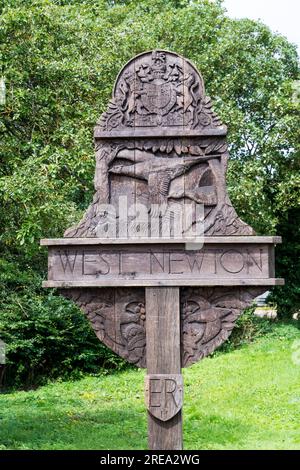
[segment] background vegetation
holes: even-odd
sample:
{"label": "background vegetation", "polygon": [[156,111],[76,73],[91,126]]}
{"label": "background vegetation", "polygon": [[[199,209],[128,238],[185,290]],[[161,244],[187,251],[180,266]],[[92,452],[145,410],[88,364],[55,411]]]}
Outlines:
{"label": "background vegetation", "polygon": [[296,48],[283,37],[273,33],[263,23],[247,20],[233,20],[226,17],[221,1],[153,0],[110,1],[102,0],[0,0],[0,35],[1,73],[6,87],[6,100],[0,107],[0,335],[7,344],[8,361],[6,375],[6,384],[23,385],[37,384],[45,377],[67,376],[72,371],[93,371],[102,367],[122,367],[123,363],[98,342],[76,307],[65,300],[41,289],[41,283],[46,274],[46,251],[39,247],[39,238],[62,236],[64,229],[78,220],[92,198],[94,169],[93,126],[106,107],[117,72],[134,54],[154,48],[173,50],[191,59],[203,74],[208,94],[212,97],[217,112],[229,127],[231,158],[228,174],[228,186],[233,203],[241,217],[255,228],[259,234],[284,234],[284,244],[278,251],[278,275],[286,278],[288,286],[274,291],[273,298],[278,304],[280,315],[290,317],[299,307],[299,115],[299,66]]}
{"label": "background vegetation", "polygon": [[[292,360],[293,344],[299,336],[295,328],[278,324],[271,333],[240,349],[212,358],[208,358],[183,371],[185,387],[184,422],[184,449],[269,449],[284,450],[300,448],[299,424],[300,414],[300,401],[299,392],[300,368]],[[0,395],[0,450],[17,449],[26,450],[53,449],[147,449],[147,426],[143,392],[144,371],[133,370],[124,372],[111,374],[107,377],[87,377],[75,382],[56,382],[34,391],[9,393]]]}

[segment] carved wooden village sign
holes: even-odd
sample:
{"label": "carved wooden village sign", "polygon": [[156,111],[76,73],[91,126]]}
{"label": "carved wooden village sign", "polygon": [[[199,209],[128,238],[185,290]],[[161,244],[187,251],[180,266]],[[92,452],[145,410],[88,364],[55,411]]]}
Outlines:
{"label": "carved wooden village sign", "polygon": [[[274,271],[274,246],[281,238],[256,236],[252,228],[239,219],[227,194],[225,178],[228,155],[226,139],[227,129],[213,111],[210,98],[206,96],[202,77],[190,62],[174,53],[158,50],[137,55],[119,73],[108,108],[95,127],[96,162],[95,193],[92,203],[78,225],[67,230],[63,238],[42,240],[41,244],[49,247],[49,276],[43,287],[58,287],[61,294],[75,301],[87,316],[99,340],[128,361],[139,367],[147,367],[145,390],[148,413],[150,449],[180,449],[182,445],[182,422],[183,384],[180,367],[187,367],[211,353],[228,338],[238,317],[253,299],[272,285],[284,283],[282,279],[276,279]],[[200,226],[204,235],[203,240],[194,229]],[[187,216],[182,220],[183,208],[190,208]]]}

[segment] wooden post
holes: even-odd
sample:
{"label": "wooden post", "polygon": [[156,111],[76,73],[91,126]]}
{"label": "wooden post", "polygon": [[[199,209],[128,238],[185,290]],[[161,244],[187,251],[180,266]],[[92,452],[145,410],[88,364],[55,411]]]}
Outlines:
{"label": "wooden post", "polygon": [[[180,343],[180,308],[179,287],[155,287],[153,288],[146,288],[146,312],[147,366],[148,378],[155,377],[161,374],[165,381],[174,382],[174,377],[178,377],[181,372]],[[181,409],[170,419],[164,421],[156,417],[150,412],[148,407],[148,441],[150,450],[182,450],[182,413]],[[152,395],[155,396],[155,406],[159,408],[164,406],[168,408],[168,404],[161,401],[167,392],[167,398],[174,402],[171,392],[175,392],[173,387],[166,390],[167,382],[159,381],[156,377],[156,391],[152,391]],[[151,396],[151,390],[146,390],[146,393]],[[181,398],[182,396],[182,383],[181,385]]]}

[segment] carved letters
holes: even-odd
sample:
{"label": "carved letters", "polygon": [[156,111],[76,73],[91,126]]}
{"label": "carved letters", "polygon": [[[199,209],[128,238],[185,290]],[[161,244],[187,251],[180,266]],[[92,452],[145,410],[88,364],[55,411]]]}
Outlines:
{"label": "carved letters", "polygon": [[269,270],[269,245],[233,244],[235,245],[206,245],[201,249],[192,251],[179,246],[167,247],[163,245],[145,246],[132,246],[128,245],[112,247],[90,246],[76,247],[69,246],[58,248],[50,248],[51,269],[49,273],[49,279],[54,282],[82,281],[87,286],[97,280],[107,282],[112,281],[112,286],[117,281],[128,279],[151,280],[175,280],[190,279],[194,280],[231,278],[236,279],[265,279],[272,276]]}
{"label": "carved letters", "polygon": [[162,421],[170,420],[173,417],[179,412],[183,404],[183,378],[181,374],[152,374],[150,375],[146,375],[145,380],[145,402],[147,408],[151,414]]}

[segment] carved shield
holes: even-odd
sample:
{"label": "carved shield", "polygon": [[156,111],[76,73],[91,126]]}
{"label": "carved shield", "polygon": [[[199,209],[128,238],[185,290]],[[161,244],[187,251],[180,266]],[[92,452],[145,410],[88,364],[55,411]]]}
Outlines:
{"label": "carved shield", "polygon": [[183,379],[181,374],[152,374],[145,377],[145,400],[147,409],[153,416],[162,421],[168,421],[178,413],[182,407],[183,401]]}
{"label": "carved shield", "polygon": [[176,104],[177,95],[176,91],[174,87],[171,83],[158,84],[148,83],[144,83],[144,93],[141,94],[141,99],[143,106],[149,111],[147,112],[163,115],[167,114],[172,108]]}

